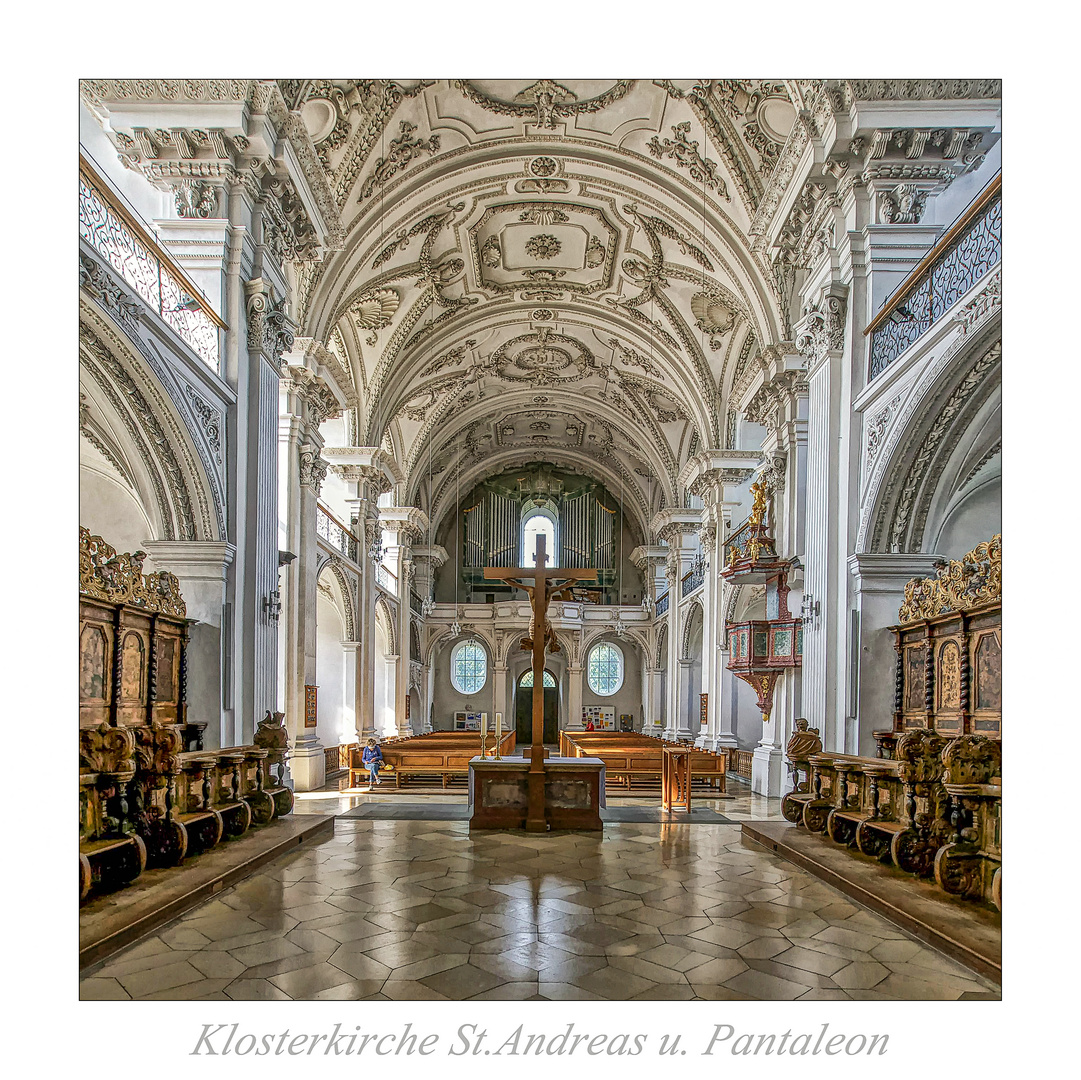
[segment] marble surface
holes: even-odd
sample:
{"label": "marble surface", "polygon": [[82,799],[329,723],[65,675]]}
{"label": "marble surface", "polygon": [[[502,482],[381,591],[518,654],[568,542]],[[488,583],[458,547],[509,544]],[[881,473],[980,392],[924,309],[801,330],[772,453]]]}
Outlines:
{"label": "marble surface", "polygon": [[[781,858],[741,844],[739,825],[607,824],[603,834],[569,833],[547,836],[500,832],[469,835],[467,823],[339,820],[333,839],[284,857],[83,975],[82,999],[614,999],[847,999],[872,1000],[998,997],[999,988],[916,941]],[[734,800],[724,800],[722,813],[731,814]]]}

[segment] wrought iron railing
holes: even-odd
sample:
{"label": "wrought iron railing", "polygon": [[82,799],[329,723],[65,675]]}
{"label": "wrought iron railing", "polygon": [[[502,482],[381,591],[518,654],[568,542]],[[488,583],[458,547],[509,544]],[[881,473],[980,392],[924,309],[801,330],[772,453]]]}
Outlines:
{"label": "wrought iron railing", "polygon": [[358,542],[356,537],[348,527],[343,524],[320,504],[317,508],[317,535],[342,554],[354,562],[358,562]]}
{"label": "wrought iron railing", "polygon": [[409,601],[410,609],[414,614],[423,615],[424,611],[423,606],[423,602],[420,596],[411,589],[409,593]]}
{"label": "wrought iron railing", "polygon": [[685,597],[701,587],[705,579],[705,565],[704,560],[700,560],[694,564],[689,572],[682,577],[681,582],[681,597]]}
{"label": "wrought iron railing", "polygon": [[938,243],[887,303],[865,332],[871,336],[869,378],[875,378],[937,322],[979,281],[1001,261],[1001,231],[1002,213],[1000,180],[996,180]]}
{"label": "wrought iron railing", "polygon": [[94,248],[205,363],[215,371],[219,369],[219,331],[226,325],[200,297],[196,286],[110,193],[108,187],[85,161],[81,161],[79,177],[79,229],[81,238]]}
{"label": "wrought iron railing", "polygon": [[659,617],[666,614],[669,608],[670,598],[669,592],[666,592],[657,599],[655,607],[655,616]]}
{"label": "wrought iron railing", "polygon": [[376,566],[376,580],[377,584],[395,596],[398,595],[398,584],[396,575],[381,563]]}

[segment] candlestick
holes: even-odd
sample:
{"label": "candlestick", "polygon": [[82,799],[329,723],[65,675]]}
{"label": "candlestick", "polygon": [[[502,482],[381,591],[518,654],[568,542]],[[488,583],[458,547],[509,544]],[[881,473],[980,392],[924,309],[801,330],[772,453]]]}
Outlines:
{"label": "candlestick", "polygon": [[501,746],[502,724],[502,713],[497,711],[495,715],[495,755],[496,759],[501,759]]}
{"label": "candlestick", "polygon": [[487,718],[486,713],[481,713],[481,756],[486,758],[486,745],[487,723]]}

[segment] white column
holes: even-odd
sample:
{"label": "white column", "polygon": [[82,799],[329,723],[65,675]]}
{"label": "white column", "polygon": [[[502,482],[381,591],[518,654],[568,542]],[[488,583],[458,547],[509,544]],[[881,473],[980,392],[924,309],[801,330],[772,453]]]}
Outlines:
{"label": "white column", "polygon": [[579,664],[569,664],[567,669],[568,681],[568,713],[566,725],[568,729],[580,730],[583,725],[582,720],[584,689],[584,667]]}
{"label": "white column", "polygon": [[193,620],[187,652],[188,690],[188,718],[190,722],[206,722],[208,726],[204,735],[207,747],[234,745],[229,739],[232,734],[231,726],[223,722],[223,679],[233,678],[233,672],[222,669],[222,629],[226,573],[235,553],[234,547],[226,542],[206,541],[144,541],[142,546],[158,570],[165,570],[177,576],[187,611],[187,618]]}
{"label": "white column", "polygon": [[345,656],[345,673],[343,685],[343,708],[353,716],[353,731],[343,731],[342,736],[347,742],[355,736],[357,707],[356,698],[356,656],[361,642],[355,641],[342,641],[341,645]]}

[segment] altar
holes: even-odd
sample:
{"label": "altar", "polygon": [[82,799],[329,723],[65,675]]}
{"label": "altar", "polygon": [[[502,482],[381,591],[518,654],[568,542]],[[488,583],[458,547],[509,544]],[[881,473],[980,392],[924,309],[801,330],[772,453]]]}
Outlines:
{"label": "altar", "polygon": [[[605,765],[601,759],[592,757],[548,757],[543,761],[544,815],[548,829],[602,830],[600,810],[605,806]],[[530,759],[520,756],[497,759],[477,756],[469,761],[468,797],[471,829],[526,829],[529,806]]]}

